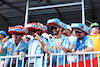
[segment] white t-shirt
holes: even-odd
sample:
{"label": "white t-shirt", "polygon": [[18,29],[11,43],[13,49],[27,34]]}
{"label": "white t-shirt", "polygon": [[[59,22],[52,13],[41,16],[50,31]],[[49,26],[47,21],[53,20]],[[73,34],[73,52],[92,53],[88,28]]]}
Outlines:
{"label": "white t-shirt", "polygon": [[60,44],[60,39],[54,39],[56,40],[56,44],[57,46],[59,41]]}
{"label": "white t-shirt", "polygon": [[71,41],[69,42],[72,42],[76,39],[78,38],[74,36],[70,36],[67,38]]}
{"label": "white t-shirt", "polygon": [[[35,53],[36,47],[38,40],[34,40],[32,45],[31,54],[32,55],[36,54]],[[35,60],[33,56],[32,58],[31,56],[29,64],[30,63],[34,63]]]}
{"label": "white t-shirt", "polygon": [[[69,61],[74,62],[76,61],[76,55],[70,56],[71,55],[67,55],[68,64],[71,62]],[[69,36],[68,39],[69,39],[72,44],[74,40],[78,38],[74,36]]]}
{"label": "white t-shirt", "polygon": [[[56,41],[56,45],[58,45],[58,41],[60,44],[60,39],[55,39]],[[56,53],[58,53],[58,49],[56,47]]]}

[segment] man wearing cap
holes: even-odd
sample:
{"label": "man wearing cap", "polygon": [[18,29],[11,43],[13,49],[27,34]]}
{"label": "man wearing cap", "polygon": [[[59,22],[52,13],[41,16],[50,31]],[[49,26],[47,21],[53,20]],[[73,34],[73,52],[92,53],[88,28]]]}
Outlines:
{"label": "man wearing cap", "polygon": [[[92,38],[94,46],[94,51],[100,51],[100,46],[99,48],[100,44],[100,34],[98,34],[99,30],[99,24],[97,23],[92,23],[90,26],[92,29],[91,35],[88,35]],[[97,54],[95,54],[95,57],[97,57]]]}
{"label": "man wearing cap", "polygon": [[[69,39],[70,43],[70,49],[69,47],[70,50],[75,47],[74,46],[72,43],[77,37],[76,37],[72,35],[71,34],[72,29],[70,25],[67,25],[67,30],[63,30],[62,33],[63,35]],[[68,63],[70,63],[70,61],[74,62],[72,59],[74,59],[74,54],[73,57],[72,55],[70,60],[70,56],[71,55],[67,55],[67,59]]]}
{"label": "man wearing cap", "polygon": [[[6,32],[2,30],[0,32],[0,46],[1,48],[2,40],[5,39],[3,38],[7,36]],[[0,67],[4,67],[3,66],[5,62],[5,60],[3,59],[1,59]],[[4,52],[4,53],[0,55],[1,56],[6,56],[6,52]]]}
{"label": "man wearing cap", "polygon": [[31,40],[32,36],[30,35],[26,35],[26,42],[28,43],[29,40]]}
{"label": "man wearing cap", "polygon": [[[83,24],[79,23],[72,23],[71,26],[74,31],[75,31],[77,39],[73,41],[74,46],[75,45],[73,49],[72,50],[76,52],[88,52],[93,51],[94,47],[93,42],[91,37],[87,36],[88,33],[88,36],[91,32],[91,28],[90,28]],[[79,55],[79,61],[83,61],[84,58],[83,55]],[[85,56],[85,60],[86,60],[90,59],[90,55],[88,54],[86,55]],[[94,55],[92,55],[92,58],[94,58]]]}
{"label": "man wearing cap", "polygon": [[[46,33],[48,28],[46,28],[48,27],[40,23],[28,23],[28,25],[27,23],[25,27],[31,32],[31,33],[34,38],[35,39],[31,39],[28,43],[28,55],[33,55],[42,54],[46,53],[44,51],[44,47],[47,43],[47,39],[42,36],[42,33]],[[34,65],[35,64],[35,67],[40,67],[41,61],[41,57],[36,57],[36,58],[36,62],[34,57],[33,57],[32,56],[29,60],[29,57],[27,62],[26,65],[27,66],[29,62],[29,67],[33,67]],[[44,57],[42,62],[42,64],[43,62],[42,67],[44,66]],[[35,62],[35,63],[34,63],[34,62]]]}
{"label": "man wearing cap", "polygon": [[67,25],[67,30],[63,30],[62,33],[64,36],[68,37],[72,34],[71,33],[72,30],[70,25]]}
{"label": "man wearing cap", "polygon": [[67,30],[63,30],[62,33],[62,34],[70,40],[70,49],[72,49],[72,42],[78,37],[75,37],[74,30],[72,34],[74,35],[71,35],[71,33],[72,29],[70,25],[67,25]]}
{"label": "man wearing cap", "polygon": [[[0,47],[0,54],[4,53],[4,51],[8,53],[6,53],[6,56],[19,55],[19,52],[23,51],[23,52],[26,52],[27,51],[27,45],[26,42],[23,41],[21,38],[24,34],[27,34],[27,30],[23,26],[14,26],[14,27],[9,27],[8,33],[12,34],[12,38],[7,41],[8,38],[3,39],[3,41],[1,47]],[[11,59],[10,58],[7,58],[6,62],[5,67],[9,67],[10,66],[10,61]],[[15,67],[16,64],[16,59],[15,58],[13,58],[12,67]],[[18,60],[18,67],[21,67],[22,61],[21,60]],[[6,40],[7,42],[5,42]],[[5,43],[4,42],[5,42]]]}
{"label": "man wearing cap", "polygon": [[[55,18],[53,19],[49,19],[47,23],[48,26],[51,27],[52,31],[52,34],[55,35],[55,36],[48,41],[48,46],[45,46],[45,50],[48,54],[53,53],[65,53],[63,52],[67,53],[68,51],[68,49],[70,45],[69,39],[62,35],[61,36],[61,31],[64,29],[68,30],[67,29],[66,24],[60,21],[59,19]],[[57,56],[53,56],[52,59],[52,66],[56,66],[57,62]],[[63,65],[63,56],[62,55],[60,56],[59,57],[58,59],[59,61],[58,65]],[[65,58],[65,65],[67,62],[67,58]],[[66,57],[67,57],[67,56],[66,55]]]}

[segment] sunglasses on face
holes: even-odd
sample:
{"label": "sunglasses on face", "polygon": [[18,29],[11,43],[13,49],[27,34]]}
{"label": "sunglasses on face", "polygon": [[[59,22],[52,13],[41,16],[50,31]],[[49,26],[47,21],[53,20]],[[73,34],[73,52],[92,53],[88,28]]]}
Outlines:
{"label": "sunglasses on face", "polygon": [[36,30],[31,30],[31,32],[36,32]]}
{"label": "sunglasses on face", "polygon": [[22,35],[22,33],[15,33],[17,34],[12,34],[15,35]]}
{"label": "sunglasses on face", "polygon": [[18,34],[12,34],[15,36],[23,35],[20,33],[16,33]]}
{"label": "sunglasses on face", "polygon": [[53,30],[54,29],[58,29],[60,27],[54,26],[52,26],[51,29]]}
{"label": "sunglasses on face", "polygon": [[75,31],[76,35],[78,33],[82,33],[84,31]]}
{"label": "sunglasses on face", "polygon": [[0,34],[0,35],[4,35],[2,34]]}
{"label": "sunglasses on face", "polygon": [[61,34],[66,35],[68,33],[63,33]]}

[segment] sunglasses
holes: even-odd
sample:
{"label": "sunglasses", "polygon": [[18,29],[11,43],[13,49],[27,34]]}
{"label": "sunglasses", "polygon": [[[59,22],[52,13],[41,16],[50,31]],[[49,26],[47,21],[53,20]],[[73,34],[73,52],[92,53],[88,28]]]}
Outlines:
{"label": "sunglasses", "polygon": [[36,30],[31,30],[31,32],[36,32]]}
{"label": "sunglasses", "polygon": [[17,34],[12,34],[17,37],[18,36],[23,34],[21,33],[15,33]]}
{"label": "sunglasses", "polygon": [[79,34],[83,32],[84,31],[75,31],[76,35],[78,32]]}
{"label": "sunglasses", "polygon": [[66,35],[68,33],[63,33],[61,34]]}
{"label": "sunglasses", "polygon": [[22,33],[14,33],[16,34],[12,34],[15,35],[22,35]]}
{"label": "sunglasses", "polygon": [[52,26],[51,29],[53,30],[54,29],[58,29],[60,27],[54,26]]}

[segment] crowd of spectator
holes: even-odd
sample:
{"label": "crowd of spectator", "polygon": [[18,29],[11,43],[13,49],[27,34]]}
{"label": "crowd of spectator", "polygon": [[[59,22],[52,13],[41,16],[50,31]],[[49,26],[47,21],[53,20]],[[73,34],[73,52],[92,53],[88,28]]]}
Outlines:
{"label": "crowd of spectator", "polygon": [[[22,52],[24,55],[29,54],[27,55],[43,54],[48,53],[46,54],[56,53],[60,53],[77,52],[85,52],[96,51],[100,51],[100,49],[99,45],[100,39],[99,28],[100,28],[98,23],[92,23],[89,27],[84,24],[80,23],[71,23],[71,26],[67,24],[63,23],[63,22],[56,18],[52,19],[50,19],[47,21],[47,25],[48,26],[44,25],[40,23],[28,23],[24,26],[26,27],[21,26],[17,26],[11,27],[8,28],[8,33],[12,35],[12,36],[10,39],[8,34],[8,37],[7,34],[5,31],[1,30],[0,33],[0,56],[5,56],[20,55]],[[40,67],[41,58],[39,57],[36,58],[36,62],[34,57],[29,58],[31,59],[27,58],[26,57],[25,67],[27,67],[29,61],[29,67],[33,67],[34,63],[36,66],[36,67]],[[73,63],[76,62],[76,56],[74,55],[71,57],[68,55],[66,55],[65,58],[65,64],[71,63],[69,62],[72,61]],[[11,59],[9,58],[7,59],[1,59],[0,67],[3,67],[5,63],[5,67],[9,67]],[[57,64],[57,56],[53,56],[52,58],[53,64],[52,62],[52,66],[56,66]],[[64,59],[62,55],[60,56],[59,57],[59,61],[58,65],[63,65],[63,59]],[[16,65],[16,58],[13,59],[12,67],[15,67]],[[48,29],[47,26],[53,31],[51,32],[53,33],[49,34],[46,33]],[[83,61],[84,59],[83,55],[79,55],[79,61]],[[90,54],[84,56],[86,60],[90,59]],[[18,67],[21,67],[22,61],[20,60],[18,60]],[[92,57],[93,58],[97,57],[98,56],[93,54]],[[42,66],[44,66],[44,59],[43,57],[43,62]],[[70,58],[72,59],[71,61]],[[30,34],[31,32],[31,36]]]}

